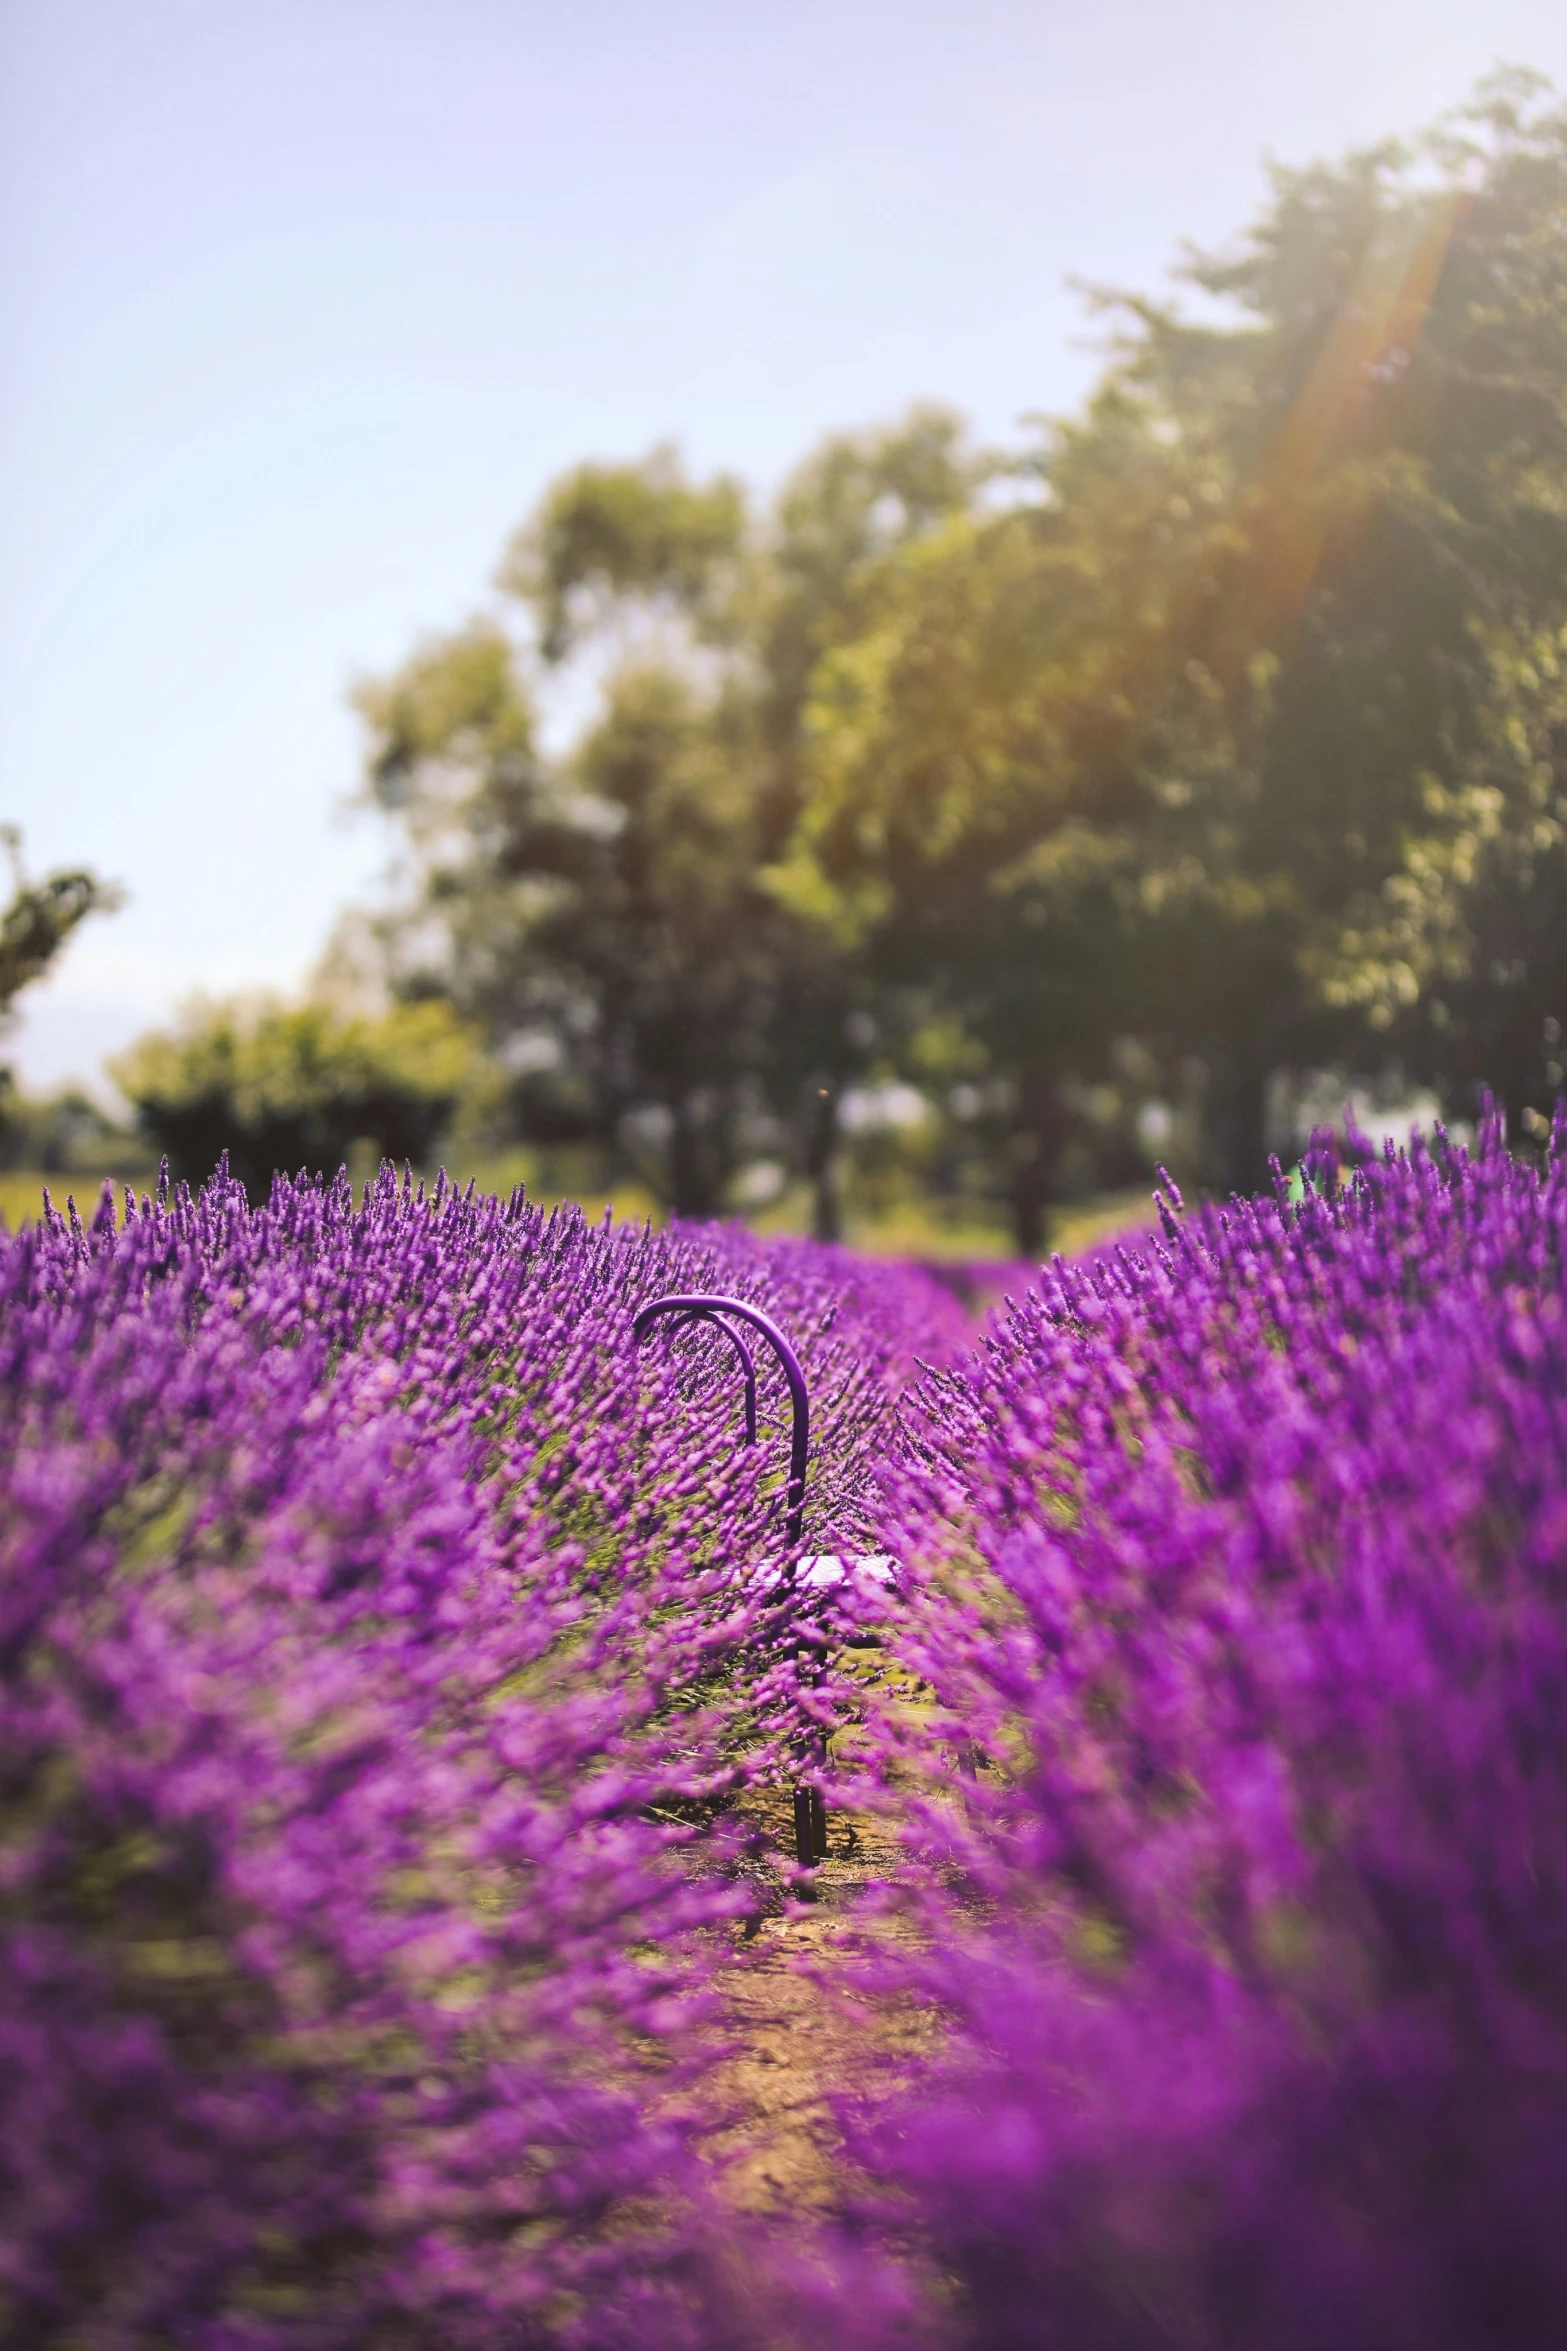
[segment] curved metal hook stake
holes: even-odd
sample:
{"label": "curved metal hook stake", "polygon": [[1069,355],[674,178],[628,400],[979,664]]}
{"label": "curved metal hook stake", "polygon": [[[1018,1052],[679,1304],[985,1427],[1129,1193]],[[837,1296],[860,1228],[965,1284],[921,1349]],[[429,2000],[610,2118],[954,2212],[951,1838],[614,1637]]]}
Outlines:
{"label": "curved metal hook stake", "polygon": [[[740,1362],[746,1383],[746,1443],[756,1442],[756,1379],[751,1351],[735,1322],[743,1323],[766,1339],[778,1360],[789,1389],[792,1406],[790,1469],[787,1493],[786,1541],[792,1552],[801,1539],[809,1438],[809,1404],[804,1374],[792,1346],[769,1316],[740,1300],[720,1295],[670,1295],[651,1301],[637,1312],[633,1325],[634,1340],[639,1344],[658,1318],[676,1315],[675,1331],[699,1322],[713,1323],[730,1340]],[[827,1854],[827,1815],[819,1787],[808,1779],[796,1787],[793,1800],[796,1853],[800,1868],[810,1870]],[[799,1563],[791,1560],[791,1576]]]}
{"label": "curved metal hook stake", "polygon": [[680,1317],[674,1326],[675,1332],[699,1323],[708,1323],[720,1330],[731,1343],[740,1365],[744,1382],[745,1442],[749,1447],[757,1442],[758,1429],[757,1412],[757,1384],[754,1360],[750,1349],[740,1331],[722,1315],[716,1312],[693,1311]]}
{"label": "curved metal hook stake", "polygon": [[809,1405],[805,1380],[798,1358],[784,1334],[766,1314],[741,1300],[718,1295],[672,1295],[651,1301],[636,1313],[632,1337],[640,1343],[659,1316],[679,1314],[682,1325],[704,1320],[715,1323],[736,1345],[747,1380],[747,1442],[755,1442],[755,1374],[748,1347],[731,1322],[738,1321],[757,1331],[768,1342],[778,1360],[790,1392],[793,1413],[789,1477],[786,1499],[786,1542],[792,1547],[799,1543],[802,1528],[809,1439]]}

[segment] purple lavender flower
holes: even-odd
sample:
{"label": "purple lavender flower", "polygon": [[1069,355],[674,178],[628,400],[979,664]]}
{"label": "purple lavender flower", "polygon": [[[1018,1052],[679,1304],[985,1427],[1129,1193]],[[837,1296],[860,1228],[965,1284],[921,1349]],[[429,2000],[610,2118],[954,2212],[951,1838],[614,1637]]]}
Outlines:
{"label": "purple lavender flower", "polygon": [[[887,1988],[938,2000],[955,2023],[950,2042],[888,2115],[861,2118],[861,2155],[892,2191],[899,2229],[947,2285],[939,2332],[990,2351],[1037,2346],[1464,2351],[1567,2340],[1567,1293],[1567,1129],[1543,1172],[1510,1159],[1494,1126],[1471,1157],[1443,1141],[1340,1174],[1326,1153],[1299,1208],[1253,1202],[1184,1219],[1168,1201],[1165,1241],[1055,1275],[1014,1308],[973,1369],[929,1384],[889,1507],[912,1595],[899,1637],[934,1698],[913,1736],[890,1718],[882,1737],[904,1778],[926,1775],[912,1835],[929,1860],[924,1941],[880,1973]],[[930,1764],[934,1723],[950,1757],[977,1746],[979,1776]]]}
{"label": "purple lavender flower", "polygon": [[[689,1829],[793,1754],[801,1696],[789,1608],[776,1605],[775,1449],[735,1446],[733,1385],[710,1338],[636,1356],[630,1309],[657,1290],[735,1290],[789,1322],[826,1411],[815,1463],[811,1533],[842,1548],[866,1541],[869,1453],[921,1312],[863,1274],[846,1302],[836,1260],[721,1233],[590,1230],[579,1215],[398,1186],[388,1170],[357,1210],[347,1188],[281,1183],[257,1212],[233,1183],[42,1224],[0,1250],[0,2331],[20,2345],[233,2347],[697,2342],[708,2323],[690,2242],[705,2192],[692,2141],[712,1924],[737,1908],[716,1829],[698,1856]],[[762,1372],[764,1422],[783,1401]]]}

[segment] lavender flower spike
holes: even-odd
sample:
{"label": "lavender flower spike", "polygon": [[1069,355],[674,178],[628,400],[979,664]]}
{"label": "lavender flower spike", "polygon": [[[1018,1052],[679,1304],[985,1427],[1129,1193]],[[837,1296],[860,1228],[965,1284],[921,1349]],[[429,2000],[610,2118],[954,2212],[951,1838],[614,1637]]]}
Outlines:
{"label": "lavender flower spike", "polygon": [[676,1332],[698,1323],[709,1322],[723,1333],[734,1350],[741,1369],[744,1385],[745,1445],[754,1446],[758,1439],[757,1386],[754,1356],[741,1332],[720,1314],[694,1311],[682,1316],[674,1327]]}
{"label": "lavender flower spike", "polygon": [[737,1346],[747,1378],[747,1442],[754,1442],[754,1370],[747,1350],[729,1323],[732,1317],[757,1330],[774,1350],[788,1386],[792,1405],[791,1455],[787,1497],[786,1541],[792,1549],[801,1539],[809,1439],[809,1406],[805,1380],[796,1352],[777,1325],[762,1311],[734,1298],[717,1295],[671,1295],[651,1301],[639,1310],[633,1323],[633,1337],[639,1344],[656,1319],[667,1314],[679,1314],[684,1324],[704,1320],[716,1323]]}

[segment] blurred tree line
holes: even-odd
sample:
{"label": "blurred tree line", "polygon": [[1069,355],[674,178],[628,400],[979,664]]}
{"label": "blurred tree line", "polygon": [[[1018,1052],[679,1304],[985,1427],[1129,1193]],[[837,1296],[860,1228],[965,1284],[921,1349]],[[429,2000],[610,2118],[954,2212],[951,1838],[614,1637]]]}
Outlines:
{"label": "blurred tree line", "polygon": [[274,1171],[336,1170],[364,1152],[424,1165],[473,1082],[473,1044],[442,1002],[394,1006],[381,1018],[358,1017],[316,1001],[293,1007],[261,1001],[196,1006],[181,1032],[148,1036],[110,1066],[112,1075],[178,1177],[203,1181],[226,1151],[230,1169],[254,1202],[266,1199]]}
{"label": "blurred tree line", "polygon": [[[497,1132],[596,1149],[688,1216],[732,1205],[760,1164],[809,1182],[818,1232],[836,1230],[842,1151],[877,1102],[916,1103],[926,1179],[1005,1202],[1019,1249],[1034,1254],[1065,1191],[1126,1180],[1161,1153],[1216,1190],[1255,1187],[1291,1088],[1319,1072],[1429,1088],[1459,1117],[1488,1084],[1527,1134],[1561,1088],[1567,985],[1567,113],[1536,77],[1503,73],[1422,138],[1275,175],[1265,210],[1229,252],[1185,255],[1168,302],[1096,289],[1107,365],[1081,415],[1034,422],[1022,453],[978,449],[948,412],[921,407],[887,430],[827,439],[764,506],[728,477],[694,481],[667,447],[638,464],[583,464],[558,480],[506,551],[493,607],[360,691],[370,793],[406,844],[407,893],[373,924],[378,975],[397,1006],[445,1006],[489,1053]],[[567,749],[546,749],[541,711],[586,712]]]}

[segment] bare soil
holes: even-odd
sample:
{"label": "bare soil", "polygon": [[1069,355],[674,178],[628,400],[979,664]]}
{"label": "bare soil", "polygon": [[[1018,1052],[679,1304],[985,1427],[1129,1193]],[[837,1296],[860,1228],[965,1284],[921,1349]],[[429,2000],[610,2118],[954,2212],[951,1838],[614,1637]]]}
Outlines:
{"label": "bare soil", "polygon": [[736,1933],[732,1962],[723,1979],[724,2019],[733,2048],[719,2069],[715,2089],[734,2117],[712,2142],[726,2196],[742,2210],[779,2216],[803,2209],[819,2214],[837,2209],[855,2186],[834,2107],[841,2098],[884,2095],[937,2030],[929,2013],[866,2003],[853,1995],[854,1954],[869,1941],[912,1931],[896,1917],[867,1919],[859,1916],[866,1893],[899,1882],[905,1859],[886,1823],[838,1810],[828,1816],[828,1857],[814,1869],[811,1901],[793,1899],[786,1884],[794,1837],[790,1794],[781,1789],[750,1813],[775,1859],[776,1906],[749,1933]]}

